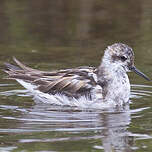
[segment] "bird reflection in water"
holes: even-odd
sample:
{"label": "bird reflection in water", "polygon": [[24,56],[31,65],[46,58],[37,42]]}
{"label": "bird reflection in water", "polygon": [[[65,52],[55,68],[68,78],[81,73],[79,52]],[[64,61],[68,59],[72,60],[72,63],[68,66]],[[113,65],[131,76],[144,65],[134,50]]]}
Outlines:
{"label": "bird reflection in water", "polygon": [[103,124],[104,128],[102,131],[102,144],[105,152],[130,152],[133,144],[133,136],[130,136],[131,133],[127,130],[131,121],[129,106],[127,106],[125,110],[126,111],[116,111],[113,113],[111,113],[101,114],[101,123]]}
{"label": "bird reflection in water", "polygon": [[[75,142],[80,145],[82,140],[88,145],[95,149],[101,149],[101,151],[110,152],[130,152],[133,145],[134,137],[132,133],[127,130],[131,121],[131,112],[128,105],[120,109],[104,110],[106,111],[96,110],[81,110],[75,109],[69,107],[65,107],[59,108],[61,106],[54,106],[50,107],[42,104],[35,104],[32,109],[28,110],[29,111],[26,115],[25,112],[22,119],[25,122],[20,126],[26,126],[26,128],[31,130],[38,129],[41,131],[59,132],[57,133],[59,134],[66,131],[66,138],[63,136],[58,138],[56,137],[51,137],[51,139],[47,139],[46,141],[52,142],[57,141],[60,145],[62,140],[62,142],[72,142],[73,146]],[[95,143],[101,139],[101,145]],[[91,140],[91,144],[87,142]],[[46,139],[42,139],[44,143],[45,140]],[[29,121],[32,122],[33,123],[29,123]],[[67,137],[69,133],[69,137]],[[87,137],[86,135],[87,132]]]}

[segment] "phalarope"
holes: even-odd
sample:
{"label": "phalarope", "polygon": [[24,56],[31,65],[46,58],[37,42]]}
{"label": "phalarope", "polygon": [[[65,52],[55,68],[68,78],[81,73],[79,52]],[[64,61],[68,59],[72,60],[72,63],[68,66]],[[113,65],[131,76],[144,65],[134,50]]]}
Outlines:
{"label": "phalarope", "polygon": [[67,105],[65,104],[72,105],[76,105],[72,103],[77,103],[83,100],[84,102],[88,101],[92,101],[93,104],[97,101],[106,105],[120,106],[129,101],[130,91],[130,83],[127,74],[127,72],[133,71],[140,76],[150,81],[148,77],[137,69],[134,65],[134,54],[131,47],[125,44],[120,43],[116,43],[107,47],[105,50],[104,55],[98,68],[92,67],[80,67],[72,69],[59,70],[55,71],[47,72],[34,69],[30,68],[19,62],[15,57],[14,60],[18,66],[13,65],[5,62],[6,68],[5,72],[9,74],[9,79],[14,79],[16,80],[27,89],[38,96],[42,101],[50,103],[60,104]]}

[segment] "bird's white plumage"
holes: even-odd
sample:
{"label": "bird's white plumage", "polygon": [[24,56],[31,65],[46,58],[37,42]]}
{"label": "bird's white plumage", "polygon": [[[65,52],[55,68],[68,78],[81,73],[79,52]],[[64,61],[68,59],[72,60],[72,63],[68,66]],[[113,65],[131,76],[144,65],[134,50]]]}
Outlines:
{"label": "bird's white plumage", "polygon": [[[36,86],[35,86],[22,80],[17,79],[17,83],[18,82],[30,92],[36,102],[40,102],[49,104],[53,105],[68,106],[75,106],[81,108],[88,108],[103,109],[111,107],[115,107],[116,105],[116,103],[112,100],[109,99],[107,102],[101,102],[102,94],[98,92],[93,92],[94,95],[98,95],[92,100],[90,100],[84,96],[81,96],[81,97],[77,99],[73,97],[74,98],[69,98],[66,96],[58,93],[58,94],[53,95],[46,93],[44,93],[36,89],[38,87]],[[100,86],[96,86],[98,87],[94,90],[96,91],[101,89],[101,87]],[[97,99],[98,97],[98,101]]]}

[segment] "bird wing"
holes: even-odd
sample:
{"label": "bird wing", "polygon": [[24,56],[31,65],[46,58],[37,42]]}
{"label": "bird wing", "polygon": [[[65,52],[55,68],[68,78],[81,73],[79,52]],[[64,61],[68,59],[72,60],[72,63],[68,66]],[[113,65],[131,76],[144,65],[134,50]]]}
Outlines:
{"label": "bird wing", "polygon": [[96,74],[96,68],[92,67],[80,67],[72,69],[59,70],[55,71],[47,72],[34,69],[28,67],[23,64],[15,58],[14,59],[14,60],[18,66],[15,66],[11,64],[5,62],[6,68],[5,72],[9,74],[9,78],[12,79],[20,79],[22,80],[30,83],[37,86],[36,90],[37,89],[45,93],[55,94],[58,93],[63,93],[67,95],[68,96],[72,96],[76,97],[79,95],[85,94],[90,91],[97,81]]}

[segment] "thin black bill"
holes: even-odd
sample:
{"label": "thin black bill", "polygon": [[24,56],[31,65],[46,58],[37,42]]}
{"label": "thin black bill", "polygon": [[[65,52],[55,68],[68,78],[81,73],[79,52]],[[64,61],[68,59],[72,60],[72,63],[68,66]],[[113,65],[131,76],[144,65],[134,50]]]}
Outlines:
{"label": "thin black bill", "polygon": [[138,75],[144,78],[149,81],[151,81],[145,74],[140,71],[134,66],[129,69],[134,72]]}

